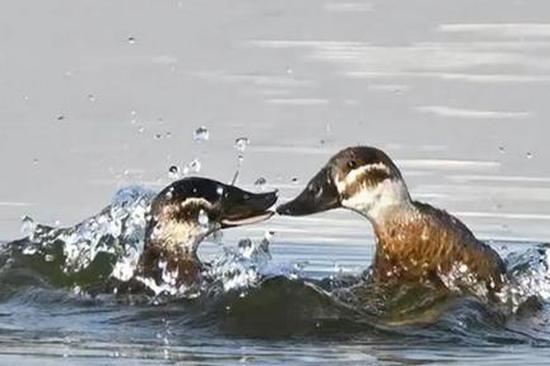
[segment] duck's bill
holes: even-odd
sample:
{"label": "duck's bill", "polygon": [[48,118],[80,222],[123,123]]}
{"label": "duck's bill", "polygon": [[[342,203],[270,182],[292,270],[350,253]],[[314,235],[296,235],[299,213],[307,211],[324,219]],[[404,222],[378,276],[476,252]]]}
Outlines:
{"label": "duck's bill", "polygon": [[328,169],[324,168],[310,181],[306,187],[297,197],[286,203],[278,206],[276,210],[278,214],[283,215],[296,216],[300,216],[312,214],[335,208],[340,207],[340,201],[338,192],[332,181]]}
{"label": "duck's bill", "polygon": [[269,210],[271,206],[273,206],[277,200],[277,192],[275,191],[264,193],[254,193],[248,192],[234,186],[226,186],[223,201],[223,216],[221,220],[222,227],[226,228],[257,223],[264,221],[273,216],[274,212]]}
{"label": "duck's bill", "polygon": [[267,211],[263,213],[255,216],[254,216],[237,219],[222,219],[222,226],[227,228],[228,227],[232,227],[244,225],[248,225],[262,222],[267,220],[274,215],[274,211]]}

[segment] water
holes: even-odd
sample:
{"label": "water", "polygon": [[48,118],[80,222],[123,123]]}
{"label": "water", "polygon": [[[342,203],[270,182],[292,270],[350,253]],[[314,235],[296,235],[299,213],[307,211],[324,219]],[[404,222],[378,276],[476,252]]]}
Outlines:
{"label": "water", "polygon": [[[400,364],[449,361],[467,358],[486,364],[515,363],[517,358],[504,358],[513,346],[515,357],[535,347],[542,361],[550,344],[550,248],[540,243],[501,241],[490,242],[507,260],[508,269],[514,280],[503,293],[503,300],[497,304],[466,296],[443,296],[432,288],[403,287],[389,292],[370,286],[363,271],[371,258],[372,245],[355,246],[353,237],[361,234],[345,218],[329,220],[334,229],[346,228],[345,233],[330,235],[326,243],[307,244],[278,242],[276,233],[283,228],[266,231],[263,236],[241,239],[236,247],[210,241],[201,245],[201,260],[212,263],[205,274],[213,280],[198,293],[184,292],[168,282],[161,287],[144,280],[153,292],[130,295],[102,286],[108,278],[124,281],[131,279],[142,249],[147,208],[155,192],[136,186],[120,190],[105,209],[74,227],[52,228],[39,225],[26,216],[22,222],[29,239],[2,245],[0,276],[4,285],[0,297],[2,359],[8,362],[22,357],[31,364],[45,357],[49,360],[64,359],[72,364],[115,361],[146,363],[157,359],[168,362],[222,364],[236,362],[263,363]],[[494,358],[495,350],[501,350],[500,358]],[[299,261],[307,252],[308,262]]]}
{"label": "water", "polygon": [[[21,236],[21,219],[26,215],[25,235],[41,225],[53,227],[53,237],[63,239],[63,250],[41,252],[42,246],[27,246],[25,256],[39,255],[38,273],[2,271],[0,298],[0,364],[8,364],[270,364],[456,364],[485,365],[548,364],[549,314],[545,243],[550,239],[548,122],[550,6],[547,1],[486,0],[480,1],[422,0],[413,4],[404,0],[267,2],[171,1],[153,4],[140,0],[128,4],[102,1],[76,3],[59,0],[2,3],[2,44],[8,57],[0,58],[0,168],[0,237],[5,243]],[[378,302],[371,289],[355,292],[353,285],[372,260],[374,242],[369,224],[351,213],[338,211],[302,218],[276,217],[260,225],[231,229],[201,245],[201,259],[214,263],[211,275],[220,280],[208,299],[152,299],[109,292],[93,298],[85,293],[102,272],[111,271],[119,279],[130,278],[142,245],[141,238],[146,199],[177,177],[166,171],[174,164],[182,168],[197,158],[200,174],[229,182],[238,168],[238,184],[250,190],[263,189],[253,183],[262,176],[268,189],[279,188],[281,202],[295,195],[328,157],[343,147],[360,143],[379,146],[395,158],[414,197],[451,211],[507,259],[517,281],[510,296],[517,301],[501,310],[470,299],[439,303],[436,295],[418,288],[410,297],[443,312],[439,320],[408,325],[407,291],[393,295],[391,303]],[[245,135],[251,141],[241,162],[234,141]],[[384,303],[406,315],[398,317],[382,313]],[[268,252],[260,248],[266,231],[273,231]],[[113,194],[128,185],[138,185],[113,201]],[[371,306],[356,315],[361,295]],[[192,138],[203,123],[209,136]],[[430,313],[413,313],[415,319],[429,320]],[[539,296],[539,303],[521,302],[531,295]],[[58,219],[69,229],[56,228]]]}

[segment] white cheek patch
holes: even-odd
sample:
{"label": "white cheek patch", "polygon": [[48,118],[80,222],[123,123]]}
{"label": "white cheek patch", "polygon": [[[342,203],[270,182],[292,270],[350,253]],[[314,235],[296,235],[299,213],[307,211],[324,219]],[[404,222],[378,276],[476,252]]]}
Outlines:
{"label": "white cheek patch", "polygon": [[342,206],[351,209],[375,220],[381,216],[386,208],[403,205],[408,202],[408,193],[404,184],[401,180],[391,179],[386,179],[374,186],[369,186],[363,183],[360,189],[356,193],[342,201]]}

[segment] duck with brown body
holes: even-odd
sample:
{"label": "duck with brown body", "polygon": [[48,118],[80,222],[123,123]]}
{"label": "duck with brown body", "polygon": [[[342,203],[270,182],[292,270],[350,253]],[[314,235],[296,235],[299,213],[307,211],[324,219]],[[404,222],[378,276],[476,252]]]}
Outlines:
{"label": "duck with brown body", "polygon": [[269,219],[274,213],[268,209],[277,201],[277,192],[253,193],[245,191],[237,187],[206,178],[190,177],[175,182],[163,189],[153,200],[150,209],[150,219],[146,227],[144,251],[140,259],[138,270],[138,276],[153,279],[157,285],[167,281],[176,286],[192,286],[200,282],[203,267],[197,255],[197,249],[202,240],[217,230],[260,222]]}
{"label": "duck with brown body", "polygon": [[318,172],[297,197],[277,208],[278,214],[295,216],[306,215],[341,207],[354,211],[367,218],[373,226],[376,238],[376,252],[372,268],[372,278],[385,284],[395,281],[402,283],[408,281],[428,283],[463,289],[472,283],[481,284],[492,293],[501,287],[506,277],[504,263],[496,252],[487,245],[478,240],[462,222],[448,213],[426,204],[412,200],[399,170],[392,160],[381,150],[371,147],[350,147],[339,152]]}

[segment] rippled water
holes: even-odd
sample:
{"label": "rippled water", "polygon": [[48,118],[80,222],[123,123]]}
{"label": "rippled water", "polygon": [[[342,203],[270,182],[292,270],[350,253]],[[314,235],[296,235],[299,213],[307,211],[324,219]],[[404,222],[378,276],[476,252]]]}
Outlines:
{"label": "rippled water", "polygon": [[[128,362],[162,360],[168,362],[222,364],[237,362],[252,363],[403,364],[472,359],[491,364],[516,363],[517,359],[507,354],[512,346],[516,357],[523,352],[530,355],[534,348],[541,363],[550,346],[550,256],[547,246],[540,243],[497,241],[491,242],[507,260],[508,271],[514,279],[501,306],[472,296],[445,296],[434,288],[414,288],[407,286],[382,293],[363,279],[363,271],[370,260],[369,245],[356,246],[351,237],[333,234],[327,243],[304,244],[279,242],[271,234],[240,242],[238,248],[224,245],[222,237],[203,245],[202,259],[211,263],[207,275],[214,279],[200,296],[168,291],[169,295],[159,293],[123,294],[101,286],[109,278],[124,281],[132,277],[143,243],[145,211],[154,193],[140,186],[121,189],[105,209],[74,227],[54,228],[37,225],[27,218],[24,224],[28,239],[2,245],[0,276],[3,284],[0,299],[2,357],[7,362],[22,357],[28,363],[67,358],[71,364],[103,363],[106,359]],[[338,233],[338,225],[351,235],[355,229],[345,219],[326,220]],[[319,226],[319,218],[305,218]]]}
{"label": "rippled water", "polygon": [[[550,356],[550,317],[547,243],[550,239],[550,151],[547,146],[550,84],[550,6],[546,0],[452,0],[293,1],[265,2],[243,1],[93,1],[34,1],[0,3],[0,38],[4,52],[0,57],[0,240],[0,363],[5,364],[271,364],[388,364],[546,365]],[[231,181],[251,190],[280,189],[281,202],[295,195],[327,158],[343,147],[357,143],[375,145],[390,153],[402,171],[414,198],[451,211],[506,259],[515,279],[512,307],[497,308],[471,298],[441,299],[427,288],[393,293],[385,303],[372,288],[357,286],[374,253],[370,225],[350,212],[336,211],[303,218],[275,217],[264,224],[223,231],[223,237],[201,244],[200,258],[213,263],[211,275],[218,279],[216,290],[199,299],[159,299],[108,293],[92,297],[86,291],[97,286],[98,273],[111,272],[119,279],[130,277],[142,244],[143,208],[150,196],[174,179],[190,173]],[[33,244],[22,242],[24,253],[6,252],[7,243],[21,236],[21,218],[26,215],[25,235],[42,225],[54,228],[50,238],[36,237]],[[268,253],[260,247],[266,232],[272,232]],[[248,237],[255,246],[239,249],[238,242]],[[408,308],[410,298],[429,307]]]}

